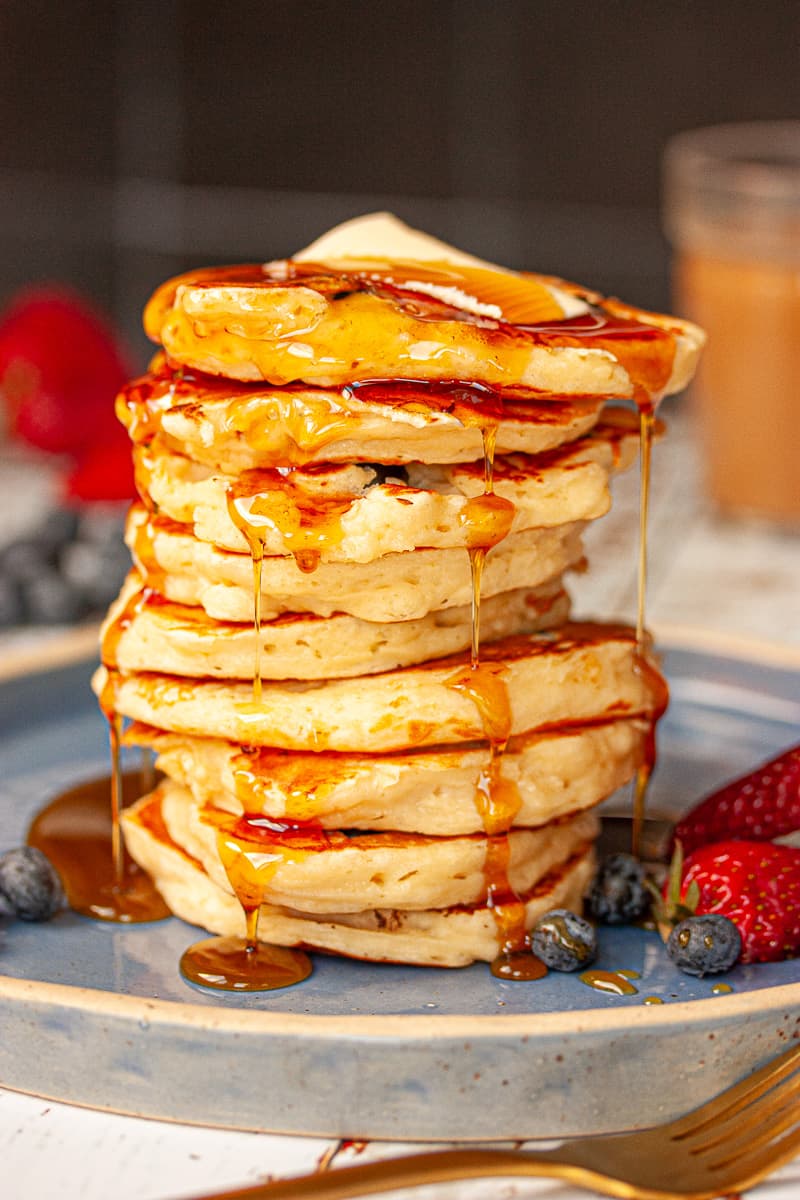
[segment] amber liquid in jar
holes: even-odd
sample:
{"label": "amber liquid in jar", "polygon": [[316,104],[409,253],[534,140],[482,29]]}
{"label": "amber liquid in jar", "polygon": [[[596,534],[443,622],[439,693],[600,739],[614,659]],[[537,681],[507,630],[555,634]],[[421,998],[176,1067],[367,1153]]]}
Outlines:
{"label": "amber liquid in jar", "polygon": [[732,514],[753,514],[800,527],[800,472],[797,461],[797,445],[800,434],[800,266],[797,262],[761,261],[725,257],[698,249],[682,253],[677,259],[675,280],[681,308],[708,331],[708,341],[693,391],[704,444],[704,462],[709,493],[719,509]]}

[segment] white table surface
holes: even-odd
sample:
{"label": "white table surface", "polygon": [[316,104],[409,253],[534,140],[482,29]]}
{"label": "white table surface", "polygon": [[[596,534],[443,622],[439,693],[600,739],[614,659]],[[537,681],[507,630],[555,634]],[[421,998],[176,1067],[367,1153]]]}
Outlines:
{"label": "white table surface", "polygon": [[[79,1109],[0,1089],[0,1197],[10,1200],[175,1200],[318,1169],[333,1156],[333,1166],[402,1152],[410,1147],[382,1143],[340,1148],[332,1141],[187,1127]],[[701,494],[699,458],[686,413],[672,415],[672,435],[656,449],[651,510],[651,547],[647,621],[656,632],[671,640],[694,639],[742,653],[760,653],[775,662],[800,663],[800,536],[758,525],[722,521],[709,512]],[[616,484],[614,511],[591,530],[588,545],[593,571],[573,583],[576,612],[632,619],[635,609],[636,472]],[[528,1196],[572,1200],[585,1193],[547,1181],[497,1181],[419,1190],[413,1195],[428,1200],[458,1197],[497,1200]],[[800,1159],[749,1194],[758,1200],[796,1200],[800,1195]],[[0,648],[11,652],[55,644],[59,634],[26,634],[0,639]],[[11,483],[0,474],[0,498]],[[19,497],[19,480],[14,479],[14,495]]]}

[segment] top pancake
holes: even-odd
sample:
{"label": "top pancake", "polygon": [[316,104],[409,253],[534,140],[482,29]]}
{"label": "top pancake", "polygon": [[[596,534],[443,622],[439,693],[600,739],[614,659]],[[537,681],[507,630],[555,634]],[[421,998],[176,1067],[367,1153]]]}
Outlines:
{"label": "top pancake", "polygon": [[493,387],[524,387],[550,395],[657,396],[682,389],[692,378],[704,337],[691,323],[644,312],[540,275],[516,273],[472,260],[389,219],[372,217],[349,223],[294,258],[269,264],[211,268],[175,277],[157,290],[144,312],[147,335],[164,346],[171,363],[230,378],[285,385],[301,381],[326,388],[375,379],[467,380]]}

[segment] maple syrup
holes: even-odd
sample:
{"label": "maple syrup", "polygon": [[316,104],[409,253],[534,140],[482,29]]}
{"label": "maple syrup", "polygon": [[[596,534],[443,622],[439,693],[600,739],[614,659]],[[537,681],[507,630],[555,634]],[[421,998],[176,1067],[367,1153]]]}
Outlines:
{"label": "maple syrup", "polygon": [[296,985],[308,977],[312,971],[312,962],[304,952],[278,946],[257,940],[231,936],[225,937],[220,936],[206,939],[192,945],[184,952],[180,960],[180,970],[186,979],[198,985],[223,991],[246,992],[277,990]]}
{"label": "maple syrup", "polygon": [[525,906],[512,889],[508,874],[510,854],[509,831],[522,802],[517,786],[502,775],[502,757],[512,729],[512,716],[505,676],[506,669],[503,663],[480,664],[480,606],[482,571],[487,552],[510,531],[515,511],[513,505],[494,495],[494,462],[497,428],[497,421],[485,420],[481,427],[484,450],[484,493],[467,506],[464,518],[468,533],[467,542],[471,568],[471,655],[469,667],[457,672],[446,681],[446,685],[470,698],[477,709],[489,747],[488,765],[479,774],[475,790],[475,801],[487,839],[483,872],[487,906],[491,909],[496,925],[500,952],[490,965],[490,972],[498,978],[517,981],[538,979],[548,972],[545,965],[529,953],[529,940],[525,926]]}
{"label": "maple syrup", "polygon": [[192,982],[219,990],[250,991],[275,990],[300,983],[312,973],[312,962],[304,952],[261,942],[258,937],[259,914],[270,881],[281,862],[297,861],[329,845],[331,838],[317,827],[294,827],[262,818],[247,819],[206,807],[201,818],[216,827],[219,855],[229,881],[245,915],[246,937],[214,937],[194,944],[185,951],[180,961],[181,973]]}
{"label": "maple syrup", "polygon": [[598,969],[591,969],[579,975],[580,981],[595,990],[617,996],[623,996],[637,994],[638,990],[626,975],[619,971],[609,971]]}
{"label": "maple syrup", "polygon": [[[169,916],[170,912],[147,874],[121,853],[118,816],[113,816],[111,779],[107,776],[81,784],[62,793],[54,799],[35,817],[28,834],[28,843],[42,851],[51,861],[61,877],[70,906],[78,913],[106,921],[132,923],[160,920]],[[139,772],[133,771],[121,775],[121,806],[127,806],[139,797],[141,784]]]}

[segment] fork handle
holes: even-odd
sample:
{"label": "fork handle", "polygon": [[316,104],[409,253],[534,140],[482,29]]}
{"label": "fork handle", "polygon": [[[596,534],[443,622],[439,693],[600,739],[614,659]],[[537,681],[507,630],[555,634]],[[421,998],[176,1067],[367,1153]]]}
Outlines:
{"label": "fork handle", "polygon": [[564,1167],[546,1151],[530,1152],[478,1149],[458,1149],[414,1154],[391,1159],[339,1168],[304,1176],[277,1180],[254,1186],[204,1197],[196,1200],[302,1200],[307,1197],[316,1200],[343,1200],[429,1184],[476,1178],[511,1176],[564,1176],[568,1170],[573,1181],[596,1187],[601,1182],[587,1171],[583,1181],[574,1178],[574,1169]]}

